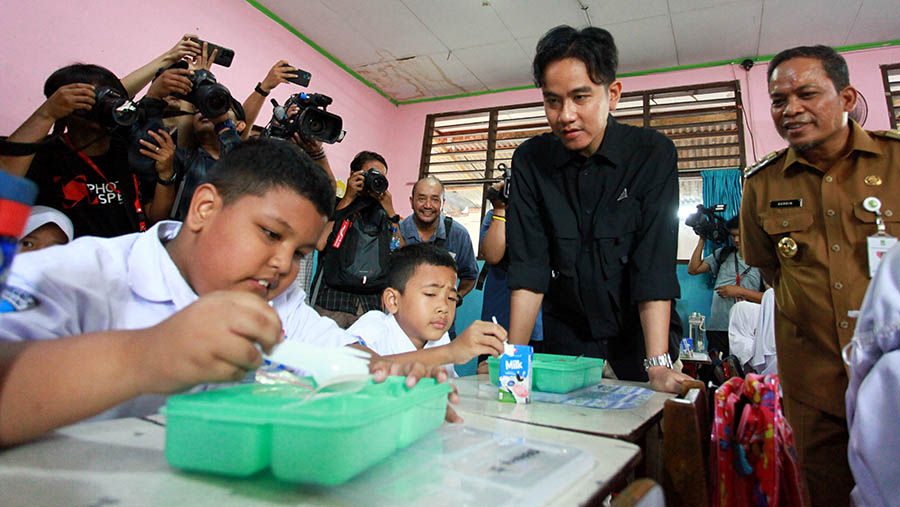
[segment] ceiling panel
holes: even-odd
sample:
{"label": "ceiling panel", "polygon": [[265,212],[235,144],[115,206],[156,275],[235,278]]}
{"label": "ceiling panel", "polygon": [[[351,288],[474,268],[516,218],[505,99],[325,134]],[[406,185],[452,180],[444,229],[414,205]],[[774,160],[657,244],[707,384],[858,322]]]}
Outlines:
{"label": "ceiling panel", "polygon": [[[734,3],[735,0],[676,0],[669,2],[669,9],[670,13],[683,12],[730,4]],[[748,3],[752,3],[760,6],[763,4],[763,0],[747,0]]]}
{"label": "ceiling panel", "polygon": [[490,4],[486,6],[480,2],[470,1],[438,2],[431,0],[403,0],[404,3],[417,18],[422,21],[429,30],[450,49],[466,48],[507,41],[511,40],[511,35]]}
{"label": "ceiling panel", "polygon": [[639,72],[677,66],[768,55],[796,45],[821,43],[833,46],[845,46],[900,39],[900,0],[631,0],[627,2],[595,0],[257,0],[276,15],[395,100],[403,101],[530,85],[530,66],[537,41],[551,27],[566,23],[579,29],[588,26],[583,4],[594,25],[610,29],[619,47],[619,73]]}
{"label": "ceiling panel", "polygon": [[843,44],[852,45],[873,42],[900,39],[900,2],[896,0],[864,0],[847,39]]}
{"label": "ceiling panel", "polygon": [[761,19],[761,7],[758,2],[742,1],[708,8],[672,14],[672,24],[674,29],[678,60],[678,65],[686,65],[738,58],[756,56],[757,44]]}
{"label": "ceiling panel", "polygon": [[556,1],[536,0],[490,0],[490,4],[509,31],[516,38],[536,37],[538,38],[551,28],[565,24],[579,28],[587,26],[586,18],[575,0]]}
{"label": "ceiling panel", "polygon": [[[401,0],[358,1],[354,0],[327,0],[326,6],[344,17],[352,28],[351,32],[343,35],[347,37],[359,37],[361,33],[367,39],[374,42],[375,47],[385,51],[394,58],[404,58],[409,56],[435,53],[449,49],[409,10]],[[318,22],[314,18],[305,22],[311,24]]]}
{"label": "ceiling panel", "polygon": [[668,16],[659,16],[652,18],[606,26],[614,37],[619,53],[619,66],[618,73],[627,73],[675,65],[676,58],[674,42]]}
{"label": "ceiling panel", "polygon": [[819,8],[804,12],[802,19],[803,30],[800,27],[795,5],[775,0],[767,0],[764,5],[762,29],[759,48],[760,55],[773,55],[785,49],[797,46],[821,44],[832,46],[844,45],[850,29],[850,20],[856,19],[862,0],[820,0]]}
{"label": "ceiling panel", "polygon": [[667,0],[630,0],[626,2],[612,2],[608,0],[582,0],[583,4],[588,7],[588,13],[594,26],[606,26],[618,23],[665,15],[669,15]]}
{"label": "ceiling panel", "polygon": [[357,73],[396,100],[404,101],[482,91],[486,89],[456,56],[451,54],[449,60],[445,51],[438,54],[420,56],[407,60],[378,63],[354,69]]}
{"label": "ceiling panel", "polygon": [[[330,9],[317,0],[305,2],[303,9],[297,9],[295,0],[262,0],[260,3],[298,31],[350,67],[357,65],[392,59],[386,52],[380,56],[375,39],[371,40],[363,34],[349,35],[356,32],[343,16]],[[310,23],[310,19],[316,19],[317,23]]]}
{"label": "ceiling panel", "polygon": [[498,89],[531,85],[530,68],[532,57],[526,54],[515,40],[498,44],[458,50],[453,52],[479,80],[489,89]]}

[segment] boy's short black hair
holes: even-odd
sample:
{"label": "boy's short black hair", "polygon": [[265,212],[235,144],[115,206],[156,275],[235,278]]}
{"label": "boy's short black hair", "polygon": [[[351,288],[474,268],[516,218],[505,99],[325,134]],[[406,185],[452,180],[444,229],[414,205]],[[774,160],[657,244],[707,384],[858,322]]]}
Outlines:
{"label": "boy's short black hair", "polygon": [[405,289],[407,283],[414,274],[417,267],[421,265],[428,265],[451,268],[455,274],[458,270],[456,262],[446,249],[429,243],[418,243],[407,245],[392,252],[388,259],[388,287],[392,287],[402,293]]}
{"label": "boy's short black hair", "polygon": [[377,161],[384,165],[385,169],[388,167],[386,162],[382,155],[371,151],[361,151],[353,158],[350,164],[350,169],[351,173],[361,170],[366,162],[373,160]]}
{"label": "boy's short black hair", "polygon": [[226,205],[246,195],[262,196],[271,189],[278,187],[290,189],[311,201],[319,213],[324,216],[330,216],[334,209],[335,193],[330,181],[321,168],[301,149],[293,143],[280,139],[268,137],[258,137],[244,142],[227,153],[209,169],[205,182],[213,184]]}
{"label": "boy's short black hair", "polygon": [[618,53],[613,37],[607,30],[596,27],[589,27],[579,30],[567,25],[560,25],[546,32],[537,44],[535,56],[533,62],[533,76],[536,86],[540,87],[544,86],[544,72],[549,63],[568,58],[576,58],[584,63],[593,82],[599,85],[609,85],[615,81],[618,62]]}
{"label": "boy's short black hair", "polygon": [[61,87],[71,84],[78,83],[83,83],[92,84],[96,86],[107,86],[116,90],[124,96],[128,96],[126,89],[117,76],[109,70],[103,67],[95,65],[78,63],[61,68],[52,73],[45,82],[43,93],[48,98]]}
{"label": "boy's short black hair", "polygon": [[846,60],[832,48],[824,45],[817,45],[815,46],[799,46],[782,51],[775,56],[771,61],[767,69],[767,82],[771,82],[771,77],[774,71],[781,63],[796,58],[810,58],[820,60],[823,68],[835,87],[836,91],[839,92],[850,85],[849,72]]}
{"label": "boy's short black hair", "polygon": [[739,217],[738,215],[735,216],[729,219],[725,222],[726,227],[729,231],[733,229],[739,229],[740,226]]}

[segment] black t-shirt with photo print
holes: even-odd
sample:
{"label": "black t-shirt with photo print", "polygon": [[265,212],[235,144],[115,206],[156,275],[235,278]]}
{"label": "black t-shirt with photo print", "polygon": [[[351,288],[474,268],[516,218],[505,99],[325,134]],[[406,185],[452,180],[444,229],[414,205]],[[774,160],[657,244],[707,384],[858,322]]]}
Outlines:
{"label": "black t-shirt with photo print", "polygon": [[141,220],[147,220],[137,215],[135,192],[139,192],[141,204],[152,199],[155,188],[155,180],[136,180],[128,164],[126,141],[113,137],[108,152],[103,155],[90,157],[100,171],[95,170],[61,139],[55,140],[44,150],[36,155],[26,176],[39,185],[39,192],[36,204],[56,208],[68,216],[73,223],[75,237],[90,236],[111,237],[139,231]]}

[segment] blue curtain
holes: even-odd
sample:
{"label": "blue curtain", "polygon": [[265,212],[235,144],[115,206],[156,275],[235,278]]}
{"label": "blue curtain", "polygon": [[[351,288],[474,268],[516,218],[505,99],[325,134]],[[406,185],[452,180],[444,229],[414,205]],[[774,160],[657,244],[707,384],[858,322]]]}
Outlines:
{"label": "blue curtain", "polygon": [[[741,182],[741,170],[715,170],[701,171],[703,204],[708,207],[718,204],[727,204],[726,210],[720,214],[727,220],[739,214],[742,193]],[[723,245],[714,245],[707,242],[704,248],[704,256],[709,255],[713,249]]]}

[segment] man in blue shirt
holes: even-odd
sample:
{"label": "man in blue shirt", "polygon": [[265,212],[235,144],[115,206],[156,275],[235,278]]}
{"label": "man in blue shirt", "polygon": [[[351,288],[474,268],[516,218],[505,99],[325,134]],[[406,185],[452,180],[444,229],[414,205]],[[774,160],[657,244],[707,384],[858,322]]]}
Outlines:
{"label": "man in blue shirt", "polygon": [[[478,275],[478,268],[473,247],[468,232],[460,223],[450,220],[450,231],[446,228],[447,220],[441,213],[444,201],[444,186],[436,177],[430,176],[420,180],[414,185],[410,201],[414,213],[402,220],[399,225],[400,232],[407,244],[422,243],[426,242],[433,243],[448,250],[454,258],[458,266],[459,285],[458,289],[459,305],[465,295],[473,289]],[[452,340],[456,335],[454,322],[449,331]]]}
{"label": "man in blue shirt", "polygon": [[742,300],[760,303],[765,289],[759,269],[746,264],[738,251],[740,244],[740,232],[738,216],[736,216],[725,223],[734,245],[720,248],[702,259],[702,254],[706,240],[701,235],[688,266],[688,274],[695,275],[710,272],[715,281],[715,294],[713,295],[709,317],[706,327],[710,352],[717,351],[724,357],[730,354],[728,338],[729,320],[730,311],[736,302]]}

